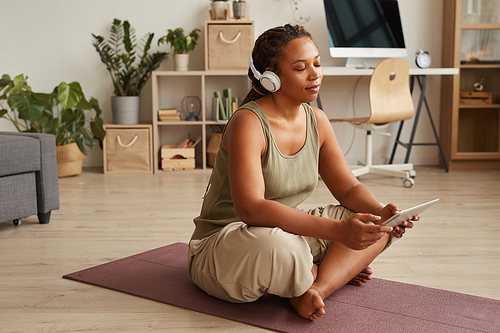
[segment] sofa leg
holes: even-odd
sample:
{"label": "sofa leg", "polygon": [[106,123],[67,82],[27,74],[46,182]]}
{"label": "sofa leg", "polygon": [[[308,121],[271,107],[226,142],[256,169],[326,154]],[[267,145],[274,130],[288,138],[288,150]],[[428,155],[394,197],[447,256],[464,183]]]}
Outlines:
{"label": "sofa leg", "polygon": [[47,212],[49,213],[39,213],[37,214],[38,218],[40,224],[45,224],[49,223],[51,214],[51,211]]}

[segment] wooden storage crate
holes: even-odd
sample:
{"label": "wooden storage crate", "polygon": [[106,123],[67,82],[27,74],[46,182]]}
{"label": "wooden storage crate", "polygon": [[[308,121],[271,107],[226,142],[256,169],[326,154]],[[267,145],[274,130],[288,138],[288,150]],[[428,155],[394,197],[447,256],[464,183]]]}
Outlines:
{"label": "wooden storage crate", "polygon": [[481,104],[485,105],[492,104],[492,92],[460,92],[459,98],[460,96],[459,103],[462,104]]}
{"label": "wooden storage crate", "polygon": [[173,170],[191,170],[195,168],[195,148],[175,148],[175,145],[163,145],[161,151],[161,168],[166,171]]}

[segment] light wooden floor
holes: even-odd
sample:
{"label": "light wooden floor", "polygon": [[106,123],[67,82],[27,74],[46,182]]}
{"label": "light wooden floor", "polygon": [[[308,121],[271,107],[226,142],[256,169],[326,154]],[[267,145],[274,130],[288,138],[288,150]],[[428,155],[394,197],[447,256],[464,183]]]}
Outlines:
{"label": "light wooden floor", "polygon": [[[192,218],[197,215],[210,171],[161,172],[155,175],[104,175],[98,170],[86,170],[81,176],[59,179],[61,208],[53,213],[50,225],[39,225],[34,217],[24,219],[21,226],[15,228],[11,222],[0,223],[0,332],[59,332],[88,331],[111,332],[231,332],[235,331],[256,332],[260,329],[124,294],[68,280],[61,278],[65,274],[176,242],[187,242],[193,229]],[[409,189],[402,187],[401,180],[369,175],[360,179],[369,186],[381,202],[393,201],[403,208],[439,197],[441,202],[423,214],[413,230],[406,235],[372,264],[376,277],[492,298],[500,299],[500,171],[453,171],[449,173],[434,167],[419,167],[417,171],[416,185]],[[316,191],[302,206],[309,207],[330,203],[332,199],[321,181]]]}

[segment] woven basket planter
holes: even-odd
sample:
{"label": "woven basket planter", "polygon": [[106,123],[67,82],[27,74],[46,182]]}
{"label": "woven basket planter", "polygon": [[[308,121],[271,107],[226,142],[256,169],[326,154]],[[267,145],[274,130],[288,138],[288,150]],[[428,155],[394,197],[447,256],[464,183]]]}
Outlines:
{"label": "woven basket planter", "polygon": [[56,146],[57,164],[58,178],[64,177],[73,176],[81,174],[82,170],[83,160],[85,156],[80,150],[76,143],[72,143],[67,145]]}

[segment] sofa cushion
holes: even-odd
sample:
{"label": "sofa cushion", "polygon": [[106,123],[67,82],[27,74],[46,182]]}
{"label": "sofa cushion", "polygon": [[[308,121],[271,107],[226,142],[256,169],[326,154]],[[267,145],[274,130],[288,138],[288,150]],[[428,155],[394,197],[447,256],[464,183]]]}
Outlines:
{"label": "sofa cushion", "polygon": [[36,138],[18,135],[0,135],[0,177],[4,176],[36,171],[40,171],[40,141]]}

